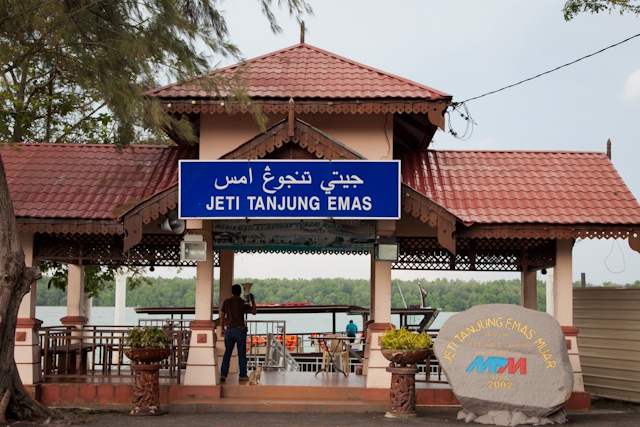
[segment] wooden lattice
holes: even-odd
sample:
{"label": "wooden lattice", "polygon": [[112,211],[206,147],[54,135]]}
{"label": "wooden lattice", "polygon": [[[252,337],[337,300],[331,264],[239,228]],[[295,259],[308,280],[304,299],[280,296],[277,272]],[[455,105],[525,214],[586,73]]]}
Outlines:
{"label": "wooden lattice", "polygon": [[[88,235],[68,234],[46,234],[36,233],[35,238],[35,244],[34,257],[39,260],[53,261],[72,264],[96,265],[149,266],[170,266],[177,267],[196,266],[195,261],[180,261],[180,243],[183,236],[172,234],[162,234],[144,235],[141,242],[127,252],[123,252],[123,237],[119,235],[92,234]],[[214,250],[214,266],[219,266],[219,253]]]}
{"label": "wooden lattice", "polygon": [[[550,239],[456,239],[457,255],[453,255],[438,244],[437,238],[420,238],[398,237],[397,241],[399,245],[399,260],[391,265],[394,270],[447,270],[470,271],[521,271],[525,265],[529,269],[533,268],[552,267],[555,263],[555,241]],[[35,238],[35,249],[34,254],[36,259],[65,263],[91,265],[154,266],[195,266],[195,261],[180,261],[180,246],[181,236],[172,234],[145,235],[140,243],[132,248],[126,254],[122,250],[122,236],[95,234],[88,235],[66,234],[44,234],[36,233]],[[305,249],[295,250],[245,249],[235,252],[248,253],[300,254],[306,253],[325,254],[367,255],[371,252],[364,249],[346,250],[323,250]],[[214,266],[219,266],[219,251],[214,251]]]}
{"label": "wooden lattice", "polygon": [[399,245],[399,260],[391,265],[393,269],[406,270],[447,270],[470,271],[521,271],[523,267],[532,268],[553,266],[555,262],[555,241],[548,239],[457,239],[456,244],[456,256],[438,244],[437,238],[409,238],[405,237],[396,239]]}

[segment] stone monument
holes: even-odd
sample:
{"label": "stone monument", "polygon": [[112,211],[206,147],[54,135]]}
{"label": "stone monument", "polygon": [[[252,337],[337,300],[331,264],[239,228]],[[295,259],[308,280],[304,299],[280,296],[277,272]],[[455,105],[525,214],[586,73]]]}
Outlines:
{"label": "stone monument", "polygon": [[563,423],[566,419],[563,409],[571,394],[573,386],[573,373],[567,350],[566,340],[558,322],[548,314],[509,304],[490,304],[477,306],[449,318],[442,327],[434,344],[434,352],[454,392],[463,407],[457,418],[485,424],[506,425]]}

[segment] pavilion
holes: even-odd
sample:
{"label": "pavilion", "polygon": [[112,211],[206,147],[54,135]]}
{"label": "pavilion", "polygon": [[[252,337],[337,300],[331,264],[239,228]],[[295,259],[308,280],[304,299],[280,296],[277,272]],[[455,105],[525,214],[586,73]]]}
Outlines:
{"label": "pavilion", "polygon": [[[200,142],[194,147],[175,139],[176,146],[134,146],[119,153],[106,145],[21,144],[18,151],[7,149],[1,152],[28,263],[42,260],[69,263],[68,311],[61,323],[81,328],[84,324],[83,270],[85,265],[197,265],[195,320],[189,325],[196,339],[192,339],[184,385],[219,386],[218,358],[224,343],[217,340],[213,315],[213,268],[220,267],[220,299],[229,298],[234,277],[234,253],[238,250],[261,250],[249,244],[235,249],[218,249],[214,225],[225,220],[187,219],[185,234],[200,235],[207,244],[206,262],[181,261],[179,255],[181,236],[158,229],[158,224],[179,207],[178,159],[399,160],[401,165],[400,218],[373,221],[376,238],[394,238],[400,248],[398,261],[371,261],[371,323],[367,329],[365,361],[366,388],[373,396],[389,389],[388,362],[381,356],[378,336],[390,326],[392,269],[522,272],[522,306],[537,309],[536,270],[554,268],[554,314],[565,333],[576,379],[574,393],[584,395],[572,302],[572,246],[577,238],[626,238],[633,249],[640,252],[640,205],[621,179],[606,153],[553,151],[459,151],[430,149],[436,129],[445,130],[445,113],[453,96],[302,43],[198,77],[191,82],[168,85],[145,93],[171,114],[186,115],[194,124]],[[34,285],[20,307],[16,343],[16,360],[24,384],[39,384],[41,372]],[[250,113],[250,106],[214,94],[205,83],[215,75],[232,76],[240,71],[244,77],[251,100],[269,119],[269,128],[262,133]],[[319,252],[323,248],[300,248],[299,252]],[[351,253],[341,248],[335,253]]]}

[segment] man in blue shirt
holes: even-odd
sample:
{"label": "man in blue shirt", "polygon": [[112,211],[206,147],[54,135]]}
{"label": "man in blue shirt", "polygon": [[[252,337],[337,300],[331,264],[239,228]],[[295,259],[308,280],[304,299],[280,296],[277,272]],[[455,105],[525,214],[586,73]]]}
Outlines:
{"label": "man in blue shirt", "polygon": [[346,327],[346,334],[348,338],[349,336],[349,340],[352,344],[355,340],[355,339],[358,329],[356,324],[354,324],[353,320],[350,320]]}

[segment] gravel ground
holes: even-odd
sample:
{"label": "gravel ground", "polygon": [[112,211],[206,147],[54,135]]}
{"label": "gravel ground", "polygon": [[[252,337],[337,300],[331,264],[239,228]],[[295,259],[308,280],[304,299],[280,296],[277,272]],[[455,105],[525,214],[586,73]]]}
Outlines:
{"label": "gravel ground", "polygon": [[[230,426],[236,427],[249,426],[253,427],[274,426],[294,426],[317,427],[331,426],[335,427],[402,426],[423,426],[464,425],[464,421],[455,420],[459,408],[447,407],[419,407],[417,418],[401,419],[386,418],[383,413],[368,413],[364,414],[344,413],[223,413],[166,414],[153,417],[133,417],[121,409],[95,408],[66,408],[64,412],[71,416],[66,420],[20,422],[10,423],[10,427],[32,427],[36,425],[67,426],[74,425],[92,427],[122,427],[132,423],[136,427],[166,427],[187,426],[191,427]],[[569,411],[568,416],[570,426],[598,426],[635,427],[640,426],[640,405],[631,403],[605,400],[594,400],[591,411]]]}

